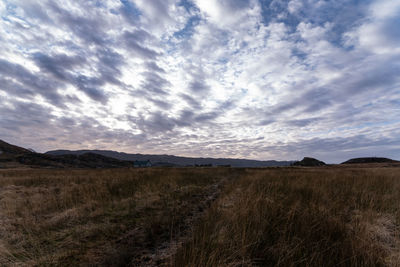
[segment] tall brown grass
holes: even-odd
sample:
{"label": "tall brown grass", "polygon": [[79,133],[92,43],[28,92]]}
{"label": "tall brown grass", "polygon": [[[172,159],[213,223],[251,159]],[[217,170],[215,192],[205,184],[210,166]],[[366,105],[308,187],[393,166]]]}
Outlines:
{"label": "tall brown grass", "polygon": [[220,169],[211,172],[206,169],[172,169],[69,170],[4,170],[0,172],[0,265],[52,265],[56,264],[69,265],[125,265],[135,261],[144,262],[161,243],[169,241],[182,231],[183,220],[194,212],[212,185],[227,176],[230,170]]}
{"label": "tall brown grass", "polygon": [[400,212],[400,168],[279,168],[257,169],[215,168],[171,168],[88,170],[0,170],[0,266],[49,266],[53,265],[74,266],[139,266],[154,265],[193,266],[400,266],[400,239],[399,234]]}
{"label": "tall brown grass", "polygon": [[400,266],[400,244],[399,240],[400,206],[400,169],[346,169],[334,168],[312,169],[298,169],[261,170],[248,170],[246,174],[227,186],[222,196],[209,211],[207,215],[197,227],[192,238],[178,251],[174,261],[174,266],[351,266]]}

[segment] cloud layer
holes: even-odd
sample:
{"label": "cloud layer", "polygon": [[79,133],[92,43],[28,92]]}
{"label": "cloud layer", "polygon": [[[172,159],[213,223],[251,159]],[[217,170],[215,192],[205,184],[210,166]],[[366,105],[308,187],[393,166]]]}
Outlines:
{"label": "cloud layer", "polygon": [[135,153],[164,153],[189,156],[242,157],[257,159],[297,159],[308,155],[330,162],[339,162],[355,156],[384,156],[400,159],[400,3],[396,0],[357,1],[297,0],[178,0],[39,1],[1,0],[0,6],[0,138],[41,151],[58,148],[78,149],[89,148],[110,149]]}

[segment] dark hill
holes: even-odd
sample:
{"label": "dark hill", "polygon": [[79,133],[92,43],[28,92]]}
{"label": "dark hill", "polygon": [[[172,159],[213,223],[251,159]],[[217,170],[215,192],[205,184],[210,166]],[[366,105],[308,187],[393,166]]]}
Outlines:
{"label": "dark hill", "polygon": [[400,161],[393,160],[388,158],[378,157],[365,157],[363,158],[354,158],[346,161],[340,164],[352,164],[369,163],[395,163]]}
{"label": "dark hill", "polygon": [[66,168],[102,168],[125,167],[132,167],[134,162],[120,160],[93,153],[86,153],[79,155],[54,155],[37,153],[17,146],[12,145],[0,140],[0,167],[10,167],[8,166],[16,167],[20,166],[43,167]]}
{"label": "dark hill", "polygon": [[0,141],[0,167],[15,166],[20,164],[16,161],[19,156],[26,155],[32,153],[32,152],[24,148],[13,145],[12,145],[1,140]]}
{"label": "dark hill", "polygon": [[282,166],[289,166],[293,161],[276,161],[272,160],[266,161],[251,160],[245,159],[216,158],[200,158],[182,157],[170,155],[162,155],[140,154],[130,154],[126,153],[107,150],[78,150],[76,151],[64,150],[47,151],[46,154],[53,155],[60,155],[71,154],[80,155],[86,153],[94,153],[113,158],[121,160],[137,161],[145,161],[150,160],[154,166],[203,166],[207,165],[216,166],[227,166],[229,165],[233,167],[259,167]]}
{"label": "dark hill", "polygon": [[325,163],[314,158],[308,157],[304,157],[303,160],[299,161],[293,163],[292,166],[306,166],[310,167],[319,166],[323,166],[327,165]]}
{"label": "dark hill", "polygon": [[76,168],[102,168],[125,167],[133,167],[133,162],[119,160],[92,153],[87,153],[80,155],[61,155],[57,156],[37,153],[31,153],[16,157],[17,161],[22,164],[27,165],[46,167],[59,167],[63,168],[67,167]]}
{"label": "dark hill", "polygon": [[13,145],[12,145],[1,140],[0,141],[0,155],[19,155],[29,153],[31,153],[32,152],[27,149]]}
{"label": "dark hill", "polygon": [[15,167],[15,165],[22,166],[52,167],[61,168],[99,168],[124,167],[133,166],[133,161],[145,161],[150,160],[154,166],[172,167],[187,166],[221,166],[244,167],[259,167],[282,166],[289,166],[293,161],[263,161],[243,159],[215,158],[199,158],[181,157],[170,155],[156,155],[130,154],[104,150],[80,150],[76,151],[60,150],[46,152],[46,154],[36,153],[27,149],[15,146],[0,140],[0,167],[5,167],[9,163]]}

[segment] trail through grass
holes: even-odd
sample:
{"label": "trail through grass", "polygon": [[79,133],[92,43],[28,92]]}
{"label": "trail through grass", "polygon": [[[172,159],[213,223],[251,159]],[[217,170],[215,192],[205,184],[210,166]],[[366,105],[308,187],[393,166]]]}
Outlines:
{"label": "trail through grass", "polygon": [[247,170],[245,174],[227,186],[218,201],[212,206],[207,215],[197,227],[191,239],[175,255],[174,266],[350,266],[400,266],[399,252],[400,184],[399,169],[342,169],[338,168],[306,169],[286,169],[273,170]]}
{"label": "trail through grass", "polygon": [[0,238],[4,248],[0,250],[0,265],[14,264],[29,265],[50,265],[54,264],[73,265],[85,264],[112,265],[116,266],[137,263],[144,263],[165,259],[155,257],[156,250],[162,245],[178,238],[188,227],[186,221],[200,210],[208,208],[207,199],[212,193],[214,185],[229,175],[230,169],[221,169],[211,172],[206,169],[122,169],[118,170],[38,170],[4,171],[0,174],[0,226]]}
{"label": "trail through grass", "polygon": [[255,169],[225,168],[172,168],[85,170],[0,170],[0,266],[48,266],[52,265],[71,266],[400,266],[400,168],[351,168],[327,167],[323,168],[277,168]]}

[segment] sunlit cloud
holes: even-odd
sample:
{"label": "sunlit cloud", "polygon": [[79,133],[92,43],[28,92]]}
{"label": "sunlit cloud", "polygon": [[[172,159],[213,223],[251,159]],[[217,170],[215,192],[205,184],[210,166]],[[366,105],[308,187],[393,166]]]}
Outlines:
{"label": "sunlit cloud", "polygon": [[339,162],[355,156],[384,156],[400,159],[400,28],[400,3],[394,0],[344,1],[299,0],[269,1],[220,0],[200,1],[194,0],[48,1],[1,0],[0,6],[0,139],[43,151],[59,148],[73,149],[96,148],[138,153],[164,153],[189,156],[236,157],[288,160],[312,156],[328,162]]}

